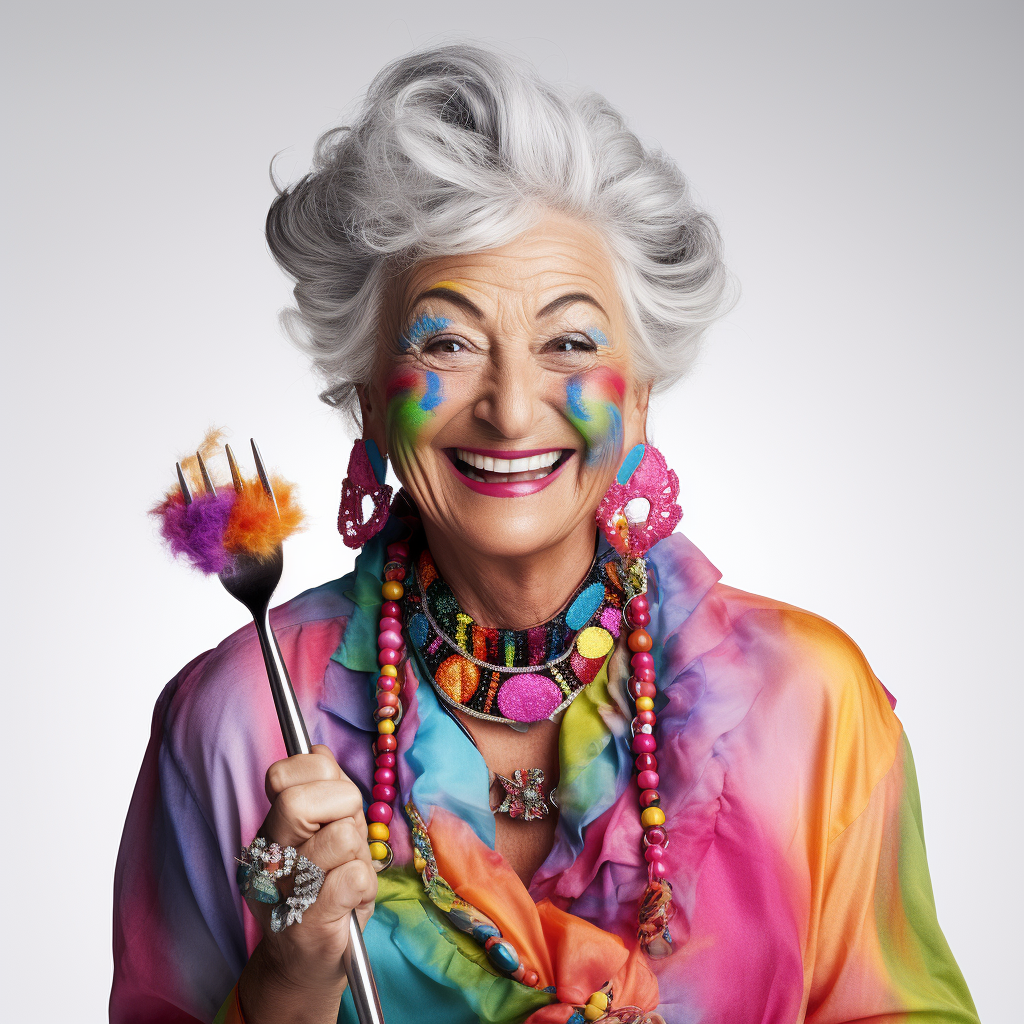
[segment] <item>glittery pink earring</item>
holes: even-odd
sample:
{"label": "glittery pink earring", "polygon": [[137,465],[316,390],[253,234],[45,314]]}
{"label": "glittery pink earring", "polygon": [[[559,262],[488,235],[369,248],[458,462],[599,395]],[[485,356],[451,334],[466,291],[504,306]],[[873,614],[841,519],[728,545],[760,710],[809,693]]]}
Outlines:
{"label": "glittery pink earring", "polygon": [[[350,456],[346,477],[343,482],[338,521],[338,529],[346,545],[353,548],[359,548],[381,530],[387,521],[393,489],[384,483],[386,472],[386,465],[373,439],[359,440],[354,443]],[[373,511],[364,522],[363,499],[368,496],[372,499]]]}
{"label": "glittery pink earring", "polygon": [[597,509],[596,516],[600,528],[612,546],[622,555],[632,558],[643,555],[660,540],[670,535],[682,517],[682,510],[676,502],[679,491],[679,481],[676,473],[668,467],[663,456],[652,444],[638,444],[628,452],[616,476],[616,480],[605,494]]}

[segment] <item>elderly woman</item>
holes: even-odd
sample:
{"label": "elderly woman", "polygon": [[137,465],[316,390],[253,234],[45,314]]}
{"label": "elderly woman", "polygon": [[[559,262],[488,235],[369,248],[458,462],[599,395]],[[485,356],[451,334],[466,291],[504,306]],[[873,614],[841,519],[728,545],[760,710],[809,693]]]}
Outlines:
{"label": "elderly woman", "polygon": [[[321,139],[312,172],[276,199],[267,220],[270,249],[297,285],[288,323],[328,380],[325,400],[354,415],[359,425],[338,527],[361,550],[354,571],[275,610],[275,626],[315,748],[286,759],[254,632],[245,628],[185,668],[163,692],[124,834],[116,880],[113,1021],[329,1022],[356,1019],[341,965],[351,913],[358,915],[389,1022],[709,1022],[976,1021],[972,1000],[939,928],[930,891],[913,762],[891,699],[848,636],[813,614],[721,585],[714,566],[678,532],[677,479],[646,436],[648,398],[681,377],[728,290],[718,233],[670,159],[646,149],[602,98],[564,94],[509,57],[461,44],[401,58],[374,81],[356,122]],[[300,922],[282,917],[285,857],[274,842],[317,865],[326,877]],[[384,459],[403,485],[390,509]]]}

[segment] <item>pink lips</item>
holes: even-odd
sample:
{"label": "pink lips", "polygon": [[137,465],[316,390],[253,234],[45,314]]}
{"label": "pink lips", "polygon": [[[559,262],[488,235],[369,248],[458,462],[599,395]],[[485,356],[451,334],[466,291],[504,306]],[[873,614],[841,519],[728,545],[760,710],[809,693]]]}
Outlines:
{"label": "pink lips", "polygon": [[[569,456],[553,471],[541,479],[508,483],[487,483],[470,479],[459,471],[452,460],[447,460],[453,472],[461,483],[476,492],[487,496],[498,497],[518,497],[530,495],[538,492],[550,484],[562,471],[573,456]],[[464,449],[480,455],[506,459],[525,458],[547,453],[556,449],[547,448],[521,451]]]}

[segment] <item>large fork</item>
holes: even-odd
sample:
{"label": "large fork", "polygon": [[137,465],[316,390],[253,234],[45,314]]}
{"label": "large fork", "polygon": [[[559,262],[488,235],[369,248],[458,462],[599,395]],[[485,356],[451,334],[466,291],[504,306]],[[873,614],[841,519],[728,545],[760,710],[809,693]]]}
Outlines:
{"label": "large fork", "polygon": [[[269,620],[270,601],[283,572],[283,551],[280,543],[269,560],[236,553],[231,564],[219,577],[225,589],[248,609],[254,620],[288,756],[311,752],[311,743],[284,660]],[[354,912],[350,914],[349,939],[343,960],[359,1024],[384,1024],[382,1008],[360,928]],[[264,491],[277,509],[277,501],[255,440],[250,440],[258,476]],[[231,446],[226,444],[225,449],[235,491],[241,493],[243,483]],[[197,459],[205,493],[216,495],[216,489],[201,454],[197,452]],[[186,504],[193,502],[192,490],[181,466],[178,462],[176,467],[181,494]]]}

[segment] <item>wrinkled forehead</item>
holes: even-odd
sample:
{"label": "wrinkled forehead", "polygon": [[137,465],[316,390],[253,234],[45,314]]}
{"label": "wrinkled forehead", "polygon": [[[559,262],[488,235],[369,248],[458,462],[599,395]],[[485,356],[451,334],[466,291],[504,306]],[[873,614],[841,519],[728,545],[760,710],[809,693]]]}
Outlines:
{"label": "wrinkled forehead", "polygon": [[550,217],[508,244],[481,252],[432,258],[416,265],[407,272],[398,291],[399,317],[408,317],[422,305],[443,300],[458,306],[460,296],[488,315],[499,315],[501,311],[511,309],[532,319],[569,295],[584,296],[612,322],[621,318],[621,303],[613,264],[603,238],[588,225],[562,217]]}

